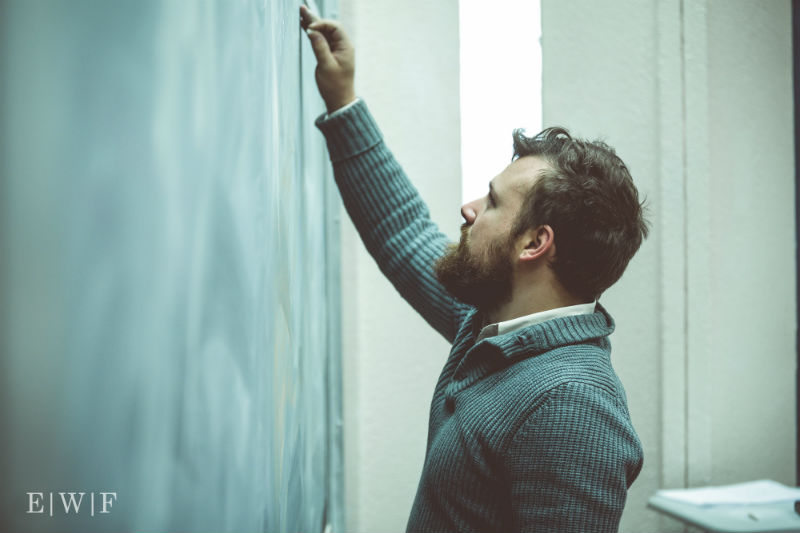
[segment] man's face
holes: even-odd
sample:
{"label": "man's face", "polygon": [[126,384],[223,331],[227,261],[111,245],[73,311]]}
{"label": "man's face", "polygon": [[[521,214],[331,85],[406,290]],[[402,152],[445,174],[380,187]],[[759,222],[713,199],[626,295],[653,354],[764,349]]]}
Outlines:
{"label": "man's face", "polygon": [[525,194],[533,184],[539,172],[547,166],[544,160],[530,156],[518,159],[512,163],[500,174],[491,181],[487,195],[462,206],[462,215],[465,219],[459,244],[452,247],[436,264],[436,273],[439,280],[455,297],[484,311],[491,311],[511,299],[513,288],[513,275],[518,255],[517,244],[511,233]]}

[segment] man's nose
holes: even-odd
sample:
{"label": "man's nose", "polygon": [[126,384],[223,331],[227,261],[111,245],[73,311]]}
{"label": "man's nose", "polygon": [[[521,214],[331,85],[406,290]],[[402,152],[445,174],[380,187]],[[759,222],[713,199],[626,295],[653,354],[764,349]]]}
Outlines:
{"label": "man's nose", "polygon": [[461,213],[467,224],[470,225],[475,221],[477,214],[474,204],[476,202],[469,202],[471,203],[464,204],[461,209]]}

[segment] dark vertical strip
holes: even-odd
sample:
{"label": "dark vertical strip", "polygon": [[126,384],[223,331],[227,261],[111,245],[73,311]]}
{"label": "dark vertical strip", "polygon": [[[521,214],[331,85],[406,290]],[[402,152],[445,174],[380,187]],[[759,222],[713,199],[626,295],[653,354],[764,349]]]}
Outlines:
{"label": "dark vertical strip", "polygon": [[3,479],[3,485],[0,489],[0,530],[4,531],[13,527],[11,517],[17,510],[13,508],[12,498],[7,497],[13,488],[18,486],[19,481],[13,473],[12,464],[12,406],[11,384],[9,380],[11,348],[9,318],[11,311],[9,307],[11,269],[10,264],[12,255],[10,242],[11,222],[8,209],[12,189],[7,164],[9,153],[6,135],[8,118],[7,99],[7,78],[10,74],[11,40],[11,24],[14,19],[13,9],[8,2],[0,0],[0,434],[5,435],[0,441],[0,479]]}
{"label": "dark vertical strip", "polygon": [[[345,508],[343,410],[343,388],[342,319],[340,233],[340,214],[342,210],[340,195],[333,176],[333,170],[323,141],[321,149],[325,152],[319,156],[325,161],[324,184],[325,225],[326,233],[324,242],[326,267],[327,335],[326,388],[327,411],[326,480],[326,500],[323,524],[323,531],[337,533],[345,530],[347,516]],[[338,0],[316,0],[310,0],[306,3],[323,18],[338,19]],[[314,115],[304,119],[306,126],[314,129],[312,123]],[[315,98],[319,98],[315,87],[312,91]],[[314,132],[322,138],[320,132]]]}
{"label": "dark vertical strip", "polygon": [[800,117],[800,0],[792,0],[792,27],[794,111],[795,151],[795,208],[796,230],[795,234],[796,246],[796,301],[798,326],[796,330],[797,365],[796,388],[796,484],[800,486],[800,248],[797,244],[797,237],[800,233],[800,181]]}
{"label": "dark vertical strip", "polygon": [[[689,233],[688,164],[687,121],[686,38],[686,19],[684,1],[680,0],[679,4],[680,30],[680,67],[681,85],[680,89],[681,101],[682,176],[683,182],[682,186],[684,211],[683,232],[684,243],[689,243]],[[689,408],[690,404],[689,389],[690,378],[689,373],[689,334],[691,326],[689,321],[690,311],[689,276],[688,252],[684,257],[683,270],[683,290],[684,298],[683,303],[684,335],[683,339],[684,345],[683,355],[684,373],[684,422],[683,463],[684,467],[683,478],[683,487],[689,487],[689,465],[690,417]]]}

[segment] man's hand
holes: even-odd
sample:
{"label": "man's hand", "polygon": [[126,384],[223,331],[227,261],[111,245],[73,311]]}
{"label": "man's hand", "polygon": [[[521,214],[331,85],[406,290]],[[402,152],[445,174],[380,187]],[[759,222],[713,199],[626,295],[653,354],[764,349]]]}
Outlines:
{"label": "man's hand", "polygon": [[354,49],[347,36],[337,21],[321,20],[310,12],[304,5],[300,7],[301,26],[307,33],[317,60],[317,65],[315,75],[319,91],[330,113],[350,103],[355,100],[354,81]]}

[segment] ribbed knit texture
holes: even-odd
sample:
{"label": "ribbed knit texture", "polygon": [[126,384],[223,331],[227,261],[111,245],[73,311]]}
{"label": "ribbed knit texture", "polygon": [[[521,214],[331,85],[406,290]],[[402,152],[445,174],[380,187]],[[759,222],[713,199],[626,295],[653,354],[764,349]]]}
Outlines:
{"label": "ribbed knit texture", "polygon": [[484,320],[476,310],[457,301],[437,282],[432,265],[444,253],[448,240],[430,219],[426,206],[384,143],[380,132],[363,101],[330,118],[320,117],[316,123],[326,137],[336,179],[346,207],[372,257],[402,295],[453,346],[433,394],[425,462],[407,528],[411,532],[514,532],[616,532],[628,490],[642,468],[642,446],[631,424],[624,389],[611,366],[609,335],[614,329],[613,320],[600,304],[594,314],[559,318],[474,343]]}

